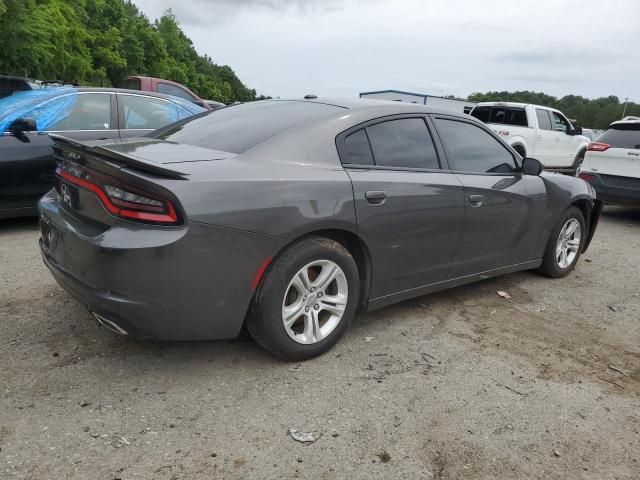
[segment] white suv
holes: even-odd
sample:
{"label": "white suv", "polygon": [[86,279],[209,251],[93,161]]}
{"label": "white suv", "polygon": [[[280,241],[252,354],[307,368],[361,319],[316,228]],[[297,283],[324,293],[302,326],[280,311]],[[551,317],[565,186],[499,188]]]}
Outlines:
{"label": "white suv", "polygon": [[626,117],[625,119],[612,123],[604,133],[588,145],[587,151],[578,176],[588,182],[595,188],[599,199],[609,203],[635,205],[640,206],[640,117]]}

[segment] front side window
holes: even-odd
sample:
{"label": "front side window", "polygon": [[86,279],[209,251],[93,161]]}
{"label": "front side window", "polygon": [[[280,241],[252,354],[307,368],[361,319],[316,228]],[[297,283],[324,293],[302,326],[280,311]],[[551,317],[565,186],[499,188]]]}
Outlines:
{"label": "front side window", "polygon": [[190,116],[190,114],[176,105],[168,101],[152,97],[132,95],[121,95],[124,114],[124,129],[157,129],[163,127],[179,120]]}
{"label": "front side window", "polygon": [[563,116],[556,112],[552,112],[551,111],[554,124],[554,130],[558,131],[567,132],[569,131],[569,124],[568,122]]}
{"label": "front side window", "polygon": [[424,119],[420,118],[403,118],[405,119],[392,120],[372,125],[366,128],[376,166],[381,166],[405,168],[436,169],[440,168],[435,148]]}
{"label": "front side window", "polygon": [[550,118],[549,111],[542,109],[536,109],[536,114],[539,128],[543,130],[553,130],[552,127]]}
{"label": "front side window", "polygon": [[[75,98],[75,102],[67,115],[53,123],[47,130],[50,131],[65,131],[102,130],[111,129],[111,95],[100,93],[88,93],[86,94],[78,94]],[[64,102],[64,99],[59,100]]]}
{"label": "front side window", "polygon": [[447,157],[453,170],[465,172],[482,173],[511,173],[517,171],[517,166],[511,153],[496,139],[480,127],[464,122],[439,118],[435,120],[437,130],[447,152]]}

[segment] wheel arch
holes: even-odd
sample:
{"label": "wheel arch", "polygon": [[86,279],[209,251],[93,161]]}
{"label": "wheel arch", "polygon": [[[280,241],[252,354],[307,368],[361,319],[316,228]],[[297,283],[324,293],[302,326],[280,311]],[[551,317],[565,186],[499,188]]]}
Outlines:
{"label": "wheel arch", "polygon": [[360,280],[360,297],[358,303],[358,310],[366,310],[371,286],[372,270],[372,263],[370,250],[364,240],[355,233],[349,230],[338,228],[324,228],[306,232],[292,239],[280,248],[280,250],[275,254],[262,274],[259,284],[255,291],[258,291],[263,280],[275,260],[292,245],[307,238],[314,236],[328,238],[337,242],[347,249],[354,259],[358,268]]}

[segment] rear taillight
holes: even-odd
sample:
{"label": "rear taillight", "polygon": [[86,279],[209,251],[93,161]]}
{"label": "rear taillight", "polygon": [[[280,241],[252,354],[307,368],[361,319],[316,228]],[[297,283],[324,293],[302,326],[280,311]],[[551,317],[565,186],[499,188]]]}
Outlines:
{"label": "rear taillight", "polygon": [[68,163],[58,166],[56,173],[62,180],[94,193],[108,212],[119,217],[138,221],[161,224],[177,224],[179,219],[177,212],[171,201],[156,194],[125,185],[118,180],[109,176]]}
{"label": "rear taillight", "polygon": [[581,173],[579,174],[579,178],[580,178],[587,182],[591,182],[595,180],[596,180],[596,178],[593,174],[585,173]]}
{"label": "rear taillight", "polygon": [[590,142],[587,147],[587,151],[592,151],[601,152],[605,151],[610,148],[610,145],[605,143],[597,142]]}

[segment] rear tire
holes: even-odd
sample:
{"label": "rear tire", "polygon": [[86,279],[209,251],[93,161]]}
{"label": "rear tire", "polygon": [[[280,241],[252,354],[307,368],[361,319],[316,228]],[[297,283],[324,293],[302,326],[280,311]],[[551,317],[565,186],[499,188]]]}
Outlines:
{"label": "rear tire", "polygon": [[577,263],[587,237],[586,225],[584,215],[579,208],[572,206],[564,212],[553,229],[547,244],[543,258],[543,262],[540,268],[540,272],[552,278],[560,278],[568,275]]}
{"label": "rear tire", "polygon": [[325,237],[309,237],[292,245],[273,261],[255,295],[246,324],[250,334],[257,343],[274,355],[284,360],[295,361],[310,359],[329,350],[344,333],[356,313],[360,292],[358,268],[349,251],[339,243]]}

